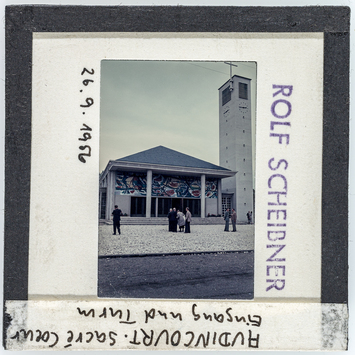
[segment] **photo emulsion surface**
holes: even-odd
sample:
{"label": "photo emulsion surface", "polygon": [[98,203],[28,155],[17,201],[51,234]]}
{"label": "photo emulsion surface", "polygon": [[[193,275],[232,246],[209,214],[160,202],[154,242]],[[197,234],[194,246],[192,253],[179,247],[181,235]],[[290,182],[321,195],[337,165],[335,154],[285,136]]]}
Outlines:
{"label": "photo emulsion surface", "polygon": [[99,217],[98,296],[113,298],[217,299],[254,299],[255,147],[256,62],[134,61],[102,60],[101,66],[100,137]]}

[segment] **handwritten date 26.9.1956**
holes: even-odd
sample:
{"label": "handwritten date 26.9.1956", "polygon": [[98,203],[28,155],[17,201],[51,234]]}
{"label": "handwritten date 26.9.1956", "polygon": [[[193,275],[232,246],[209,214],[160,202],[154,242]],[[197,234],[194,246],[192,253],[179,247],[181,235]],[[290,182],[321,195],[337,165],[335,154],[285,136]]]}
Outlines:
{"label": "handwritten date 26.9.1956", "polygon": [[[81,163],[86,163],[85,157],[91,157],[91,146],[85,142],[87,142],[92,139],[92,128],[83,122],[83,126],[80,130],[82,135],[78,140],[85,143],[84,144],[79,146],[79,149],[84,152],[78,154],[78,158]],[[87,87],[93,83],[94,83],[93,77],[86,78],[86,75],[94,75],[95,71],[92,69],[83,68],[81,75],[85,78],[82,82],[83,86]],[[90,109],[94,104],[94,99],[91,97],[84,98],[84,102],[79,105],[82,109],[82,115],[84,115],[91,112]],[[85,88],[84,88],[79,91],[83,93]]]}

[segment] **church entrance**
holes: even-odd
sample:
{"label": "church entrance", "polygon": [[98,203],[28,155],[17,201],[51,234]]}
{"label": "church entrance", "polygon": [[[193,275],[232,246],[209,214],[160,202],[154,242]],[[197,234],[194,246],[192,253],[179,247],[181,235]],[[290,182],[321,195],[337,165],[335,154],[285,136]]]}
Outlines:
{"label": "church entrance", "polygon": [[199,199],[184,199],[183,202],[183,212],[186,213],[186,207],[188,207],[192,215],[192,217],[201,217],[201,200]]}
{"label": "church entrance", "polygon": [[158,217],[165,217],[168,215],[170,208],[175,208],[185,214],[186,210],[186,207],[189,207],[191,214],[196,217],[200,217],[201,213],[201,203],[200,199],[195,199],[173,198],[158,198]]}
{"label": "church entrance", "polygon": [[176,210],[182,211],[183,205],[183,199],[181,198],[172,198],[172,208],[176,208]]}
{"label": "church entrance", "polygon": [[231,210],[232,202],[232,195],[223,194],[222,197],[222,215],[223,217],[227,209],[229,209],[230,212]]}
{"label": "church entrance", "polygon": [[182,211],[183,203],[183,199],[181,198],[158,198],[158,217],[165,217],[168,215],[170,208],[176,208],[176,210],[178,210]]}
{"label": "church entrance", "polygon": [[146,198],[144,197],[132,197],[131,200],[131,214],[130,212],[131,217],[145,217],[146,215]]}

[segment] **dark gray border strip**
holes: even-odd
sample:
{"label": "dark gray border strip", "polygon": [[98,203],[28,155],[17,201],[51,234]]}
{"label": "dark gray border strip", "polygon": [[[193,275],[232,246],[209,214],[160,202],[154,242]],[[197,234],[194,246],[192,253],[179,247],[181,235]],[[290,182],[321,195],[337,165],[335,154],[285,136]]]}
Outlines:
{"label": "dark gray border strip", "polygon": [[31,78],[32,32],[106,32],[110,31],[127,32],[268,32],[325,32],[325,66],[324,115],[323,200],[322,291],[322,302],[347,302],[347,218],[348,124],[348,104],[349,97],[348,84],[349,42],[348,38],[350,15],[349,7],[332,6],[320,7],[193,7],[176,6],[139,7],[47,6],[7,6],[6,11],[6,111],[5,152],[5,219],[4,300],[27,299],[28,267],[31,136]]}
{"label": "dark gray border strip", "polygon": [[38,5],[26,6],[11,5],[6,7],[6,16],[15,20],[23,30],[33,32],[106,32],[110,31],[129,32],[267,32],[349,32],[350,8],[343,6],[277,7],[266,7],[198,6],[42,6]]}
{"label": "dark gray border strip", "polygon": [[243,253],[252,253],[255,251],[253,250],[240,250],[236,251],[212,251],[190,252],[180,252],[162,253],[140,254],[123,254],[103,255],[99,255],[98,257],[99,259],[116,258],[123,258],[144,257],[156,257],[169,256],[190,255],[199,255],[218,254],[222,254]]}
{"label": "dark gray border strip", "polygon": [[5,218],[4,229],[5,233],[4,244],[4,300],[26,300],[28,292],[28,264],[29,230],[30,179],[31,159],[31,118],[32,40],[32,33],[21,26],[21,13],[11,13],[7,8],[6,15],[6,64],[5,68],[6,72],[5,85],[6,89],[5,98],[6,102],[5,111],[6,116],[5,135]]}
{"label": "dark gray border strip", "polygon": [[349,53],[350,49],[349,42],[349,32],[324,33],[324,76],[323,131],[322,212],[322,280],[321,297],[322,303],[347,303],[348,299],[348,173],[349,151]]}

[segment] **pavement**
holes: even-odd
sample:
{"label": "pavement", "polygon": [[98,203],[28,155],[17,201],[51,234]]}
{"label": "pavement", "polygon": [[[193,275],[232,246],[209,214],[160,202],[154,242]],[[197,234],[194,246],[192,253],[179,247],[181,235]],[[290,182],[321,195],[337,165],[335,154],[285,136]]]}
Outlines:
{"label": "pavement", "polygon": [[237,225],[237,232],[224,232],[224,225],[191,225],[191,233],[187,234],[178,232],[174,233],[168,231],[168,225],[122,225],[121,226],[121,235],[112,235],[112,225],[99,225],[98,297],[117,298],[156,298],[179,299],[253,299],[254,285],[254,225]]}
{"label": "pavement", "polygon": [[253,299],[254,291],[254,251],[248,252],[218,253],[205,254],[201,253],[197,254],[135,257],[110,257],[99,259],[98,296],[110,298],[134,298],[197,299]]}
{"label": "pavement", "polygon": [[224,232],[224,225],[191,225],[191,234],[177,232],[177,233],[168,232],[168,226],[156,225],[121,225],[121,235],[113,235],[112,225],[99,225],[99,257],[120,255],[157,254],[204,252],[235,251],[247,251],[254,250],[254,225],[237,225],[237,232]]}

